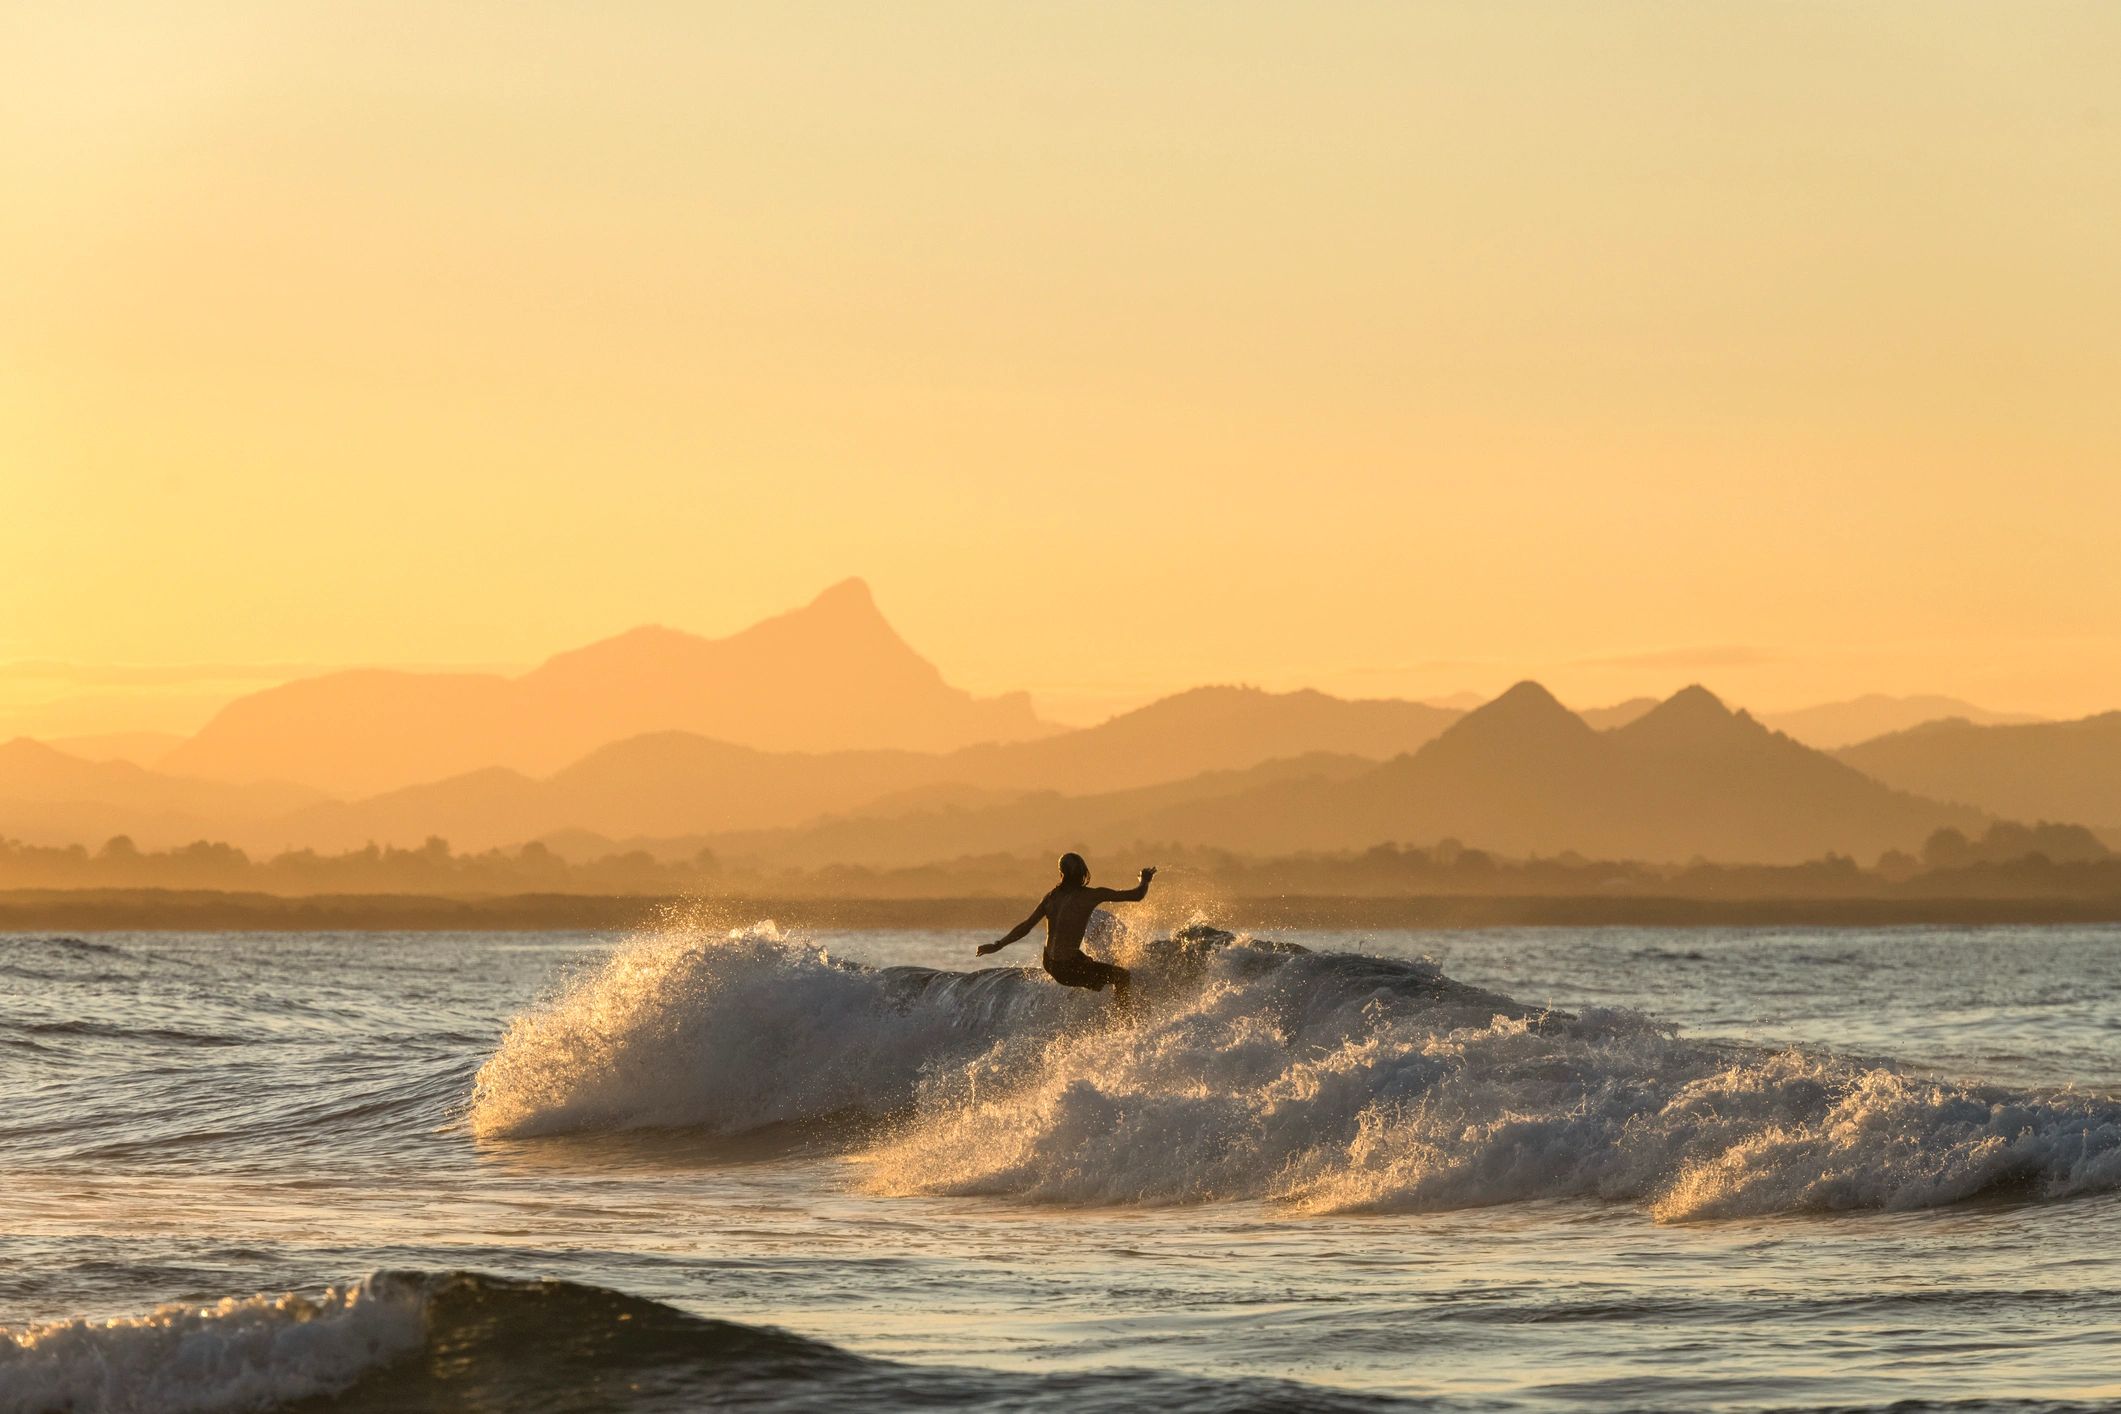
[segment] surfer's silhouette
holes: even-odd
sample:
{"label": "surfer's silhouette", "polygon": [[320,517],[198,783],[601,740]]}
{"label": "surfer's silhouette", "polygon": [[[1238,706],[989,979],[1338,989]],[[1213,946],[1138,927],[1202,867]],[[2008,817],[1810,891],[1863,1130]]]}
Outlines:
{"label": "surfer's silhouette", "polygon": [[1081,855],[1071,852],[1060,858],[1061,882],[1042,899],[1032,913],[1000,940],[978,946],[977,955],[989,955],[1023,938],[1042,918],[1048,925],[1043,960],[1044,970],[1061,984],[1098,991],[1110,984],[1121,1011],[1131,1010],[1130,975],[1127,969],[1089,957],[1081,948],[1094,909],[1105,903],[1144,900],[1157,869],[1142,868],[1137,886],[1124,890],[1090,887],[1088,865]]}

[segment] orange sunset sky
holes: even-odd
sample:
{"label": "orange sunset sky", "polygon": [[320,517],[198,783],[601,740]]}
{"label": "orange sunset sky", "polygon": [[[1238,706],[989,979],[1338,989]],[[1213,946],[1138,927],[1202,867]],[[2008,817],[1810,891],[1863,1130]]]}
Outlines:
{"label": "orange sunset sky", "polygon": [[84,3],[0,13],[0,734],[192,728],[226,695],[313,668],[361,663],[517,665],[645,621],[724,634],[859,573],[904,635],[962,687],[1030,689],[1050,716],[1077,721],[1200,681],[1428,697],[1537,677],[1582,706],[1699,681],[1767,710],[1875,690],[1951,692],[1997,708],[2075,715],[2121,702],[2121,5],[2091,4],[949,4]]}

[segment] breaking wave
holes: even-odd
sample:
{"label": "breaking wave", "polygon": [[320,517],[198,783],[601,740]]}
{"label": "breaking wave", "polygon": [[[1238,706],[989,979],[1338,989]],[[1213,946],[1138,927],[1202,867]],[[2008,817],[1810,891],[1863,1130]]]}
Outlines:
{"label": "breaking wave", "polygon": [[1146,1403],[1174,1411],[1378,1409],[1403,1403],[1279,1381],[1120,1371],[1048,1376],[904,1364],[872,1358],[773,1328],[708,1318],[601,1287],[554,1280],[518,1280],[475,1273],[382,1272],[314,1298],[290,1294],[229,1298],[205,1307],[168,1305],[145,1316],[109,1321],[72,1320],[0,1332],[0,1414],[93,1411],[97,1414],[232,1414],[286,1407],[350,1414],[408,1414],[459,1410],[580,1411],[761,1407],[864,1411],[895,1408],[1132,1409]]}
{"label": "breaking wave", "polygon": [[74,1319],[0,1332],[0,1411],[10,1414],[57,1410],[160,1411],[166,1414],[259,1409],[343,1390],[368,1371],[411,1353],[425,1340],[425,1291],[417,1282],[380,1275],[312,1298],[293,1294],[230,1298],[205,1306],[167,1304],[144,1316],[105,1321]]}
{"label": "breaking wave", "polygon": [[1562,1197],[1638,1203],[1665,1221],[1790,1212],[1943,1205],[1985,1195],[2048,1199],[2121,1187],[2121,1105],[2109,1098],[1962,1084],[1823,1054],[1705,1044],[1635,1012],[1546,1012],[1450,980],[1431,963],[1321,952],[1192,925],[1165,939],[1119,942],[1144,1000],[1137,1025],[1115,1024],[1109,998],[1057,987],[1033,971],[858,967],[767,924],[727,932],[680,922],[633,939],[546,1005],[517,1019],[479,1074],[469,1120],[482,1137],[681,1126],[727,1136],[792,1125],[823,1135],[847,1154],[876,1193],[981,1195],[1075,1204],[1178,1204],[1247,1198],[1312,1213],[1436,1210]]}

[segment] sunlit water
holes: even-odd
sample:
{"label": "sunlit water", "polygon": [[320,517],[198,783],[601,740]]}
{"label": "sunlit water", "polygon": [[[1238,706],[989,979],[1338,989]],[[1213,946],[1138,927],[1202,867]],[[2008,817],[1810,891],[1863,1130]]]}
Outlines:
{"label": "sunlit water", "polygon": [[[2121,929],[1666,930],[1284,933],[1311,957],[1242,946],[1136,960],[1172,973],[1134,1029],[1106,1027],[1107,1001],[1016,973],[970,981],[866,968],[967,968],[974,934],[800,931],[779,934],[702,923],[628,941],[589,935],[114,935],[0,938],[0,1381],[0,1409],[599,1408],[788,1403],[805,1407],[1360,1408],[1415,1399],[1453,1408],[1790,1407],[2010,1401],[2069,1406],[2121,1398]],[[1435,959],[1438,973],[1361,959]]]}

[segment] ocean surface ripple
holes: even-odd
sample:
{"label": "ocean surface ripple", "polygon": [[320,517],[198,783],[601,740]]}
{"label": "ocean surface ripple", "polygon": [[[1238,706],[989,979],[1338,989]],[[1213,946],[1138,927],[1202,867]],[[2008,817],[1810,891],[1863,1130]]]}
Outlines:
{"label": "ocean surface ripple", "polygon": [[1141,909],[1095,944],[1137,970],[1139,1016],[1019,966],[961,970],[977,937],[956,931],[830,932],[679,912],[629,934],[123,934],[0,938],[0,1411],[672,1410],[702,1408],[1109,1410],[2111,1408],[2121,1394],[2121,928],[1549,930],[1252,936]]}

